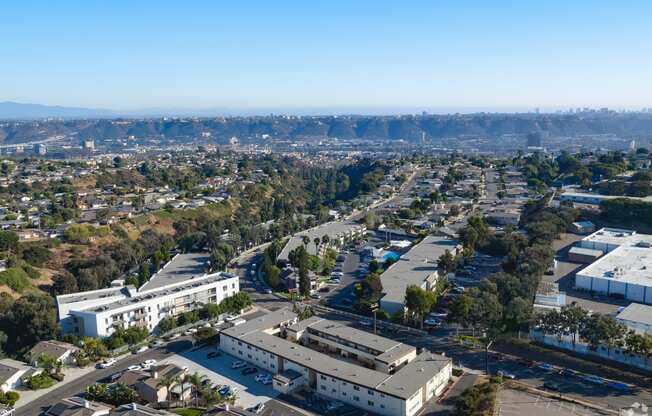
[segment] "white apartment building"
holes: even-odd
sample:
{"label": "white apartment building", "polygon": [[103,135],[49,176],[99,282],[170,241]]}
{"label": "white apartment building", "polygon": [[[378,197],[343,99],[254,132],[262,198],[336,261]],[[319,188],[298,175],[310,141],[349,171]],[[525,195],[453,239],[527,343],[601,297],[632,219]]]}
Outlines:
{"label": "white apartment building", "polygon": [[[188,311],[207,303],[219,303],[226,298],[234,295],[239,292],[239,278],[232,274],[224,272],[209,274],[185,274],[181,272],[181,266],[185,266],[197,259],[195,254],[177,256],[166,268],[138,290],[132,286],[118,287],[58,296],[57,301],[60,325],[63,333],[71,333],[81,336],[106,337],[111,335],[117,327],[128,328],[132,326],[142,326],[153,332],[162,319]],[[191,269],[195,273],[200,269]]]}
{"label": "white apartment building", "polygon": [[[412,416],[418,413],[427,401],[443,392],[451,376],[452,364],[450,359],[441,355],[424,352],[417,355],[415,348],[361,331],[319,318],[312,319],[297,323],[296,315],[288,310],[280,310],[221,332],[220,348],[225,352],[266,370],[274,374],[274,388],[285,393],[301,386],[313,388],[320,395],[346,403],[377,414],[392,416]],[[347,357],[346,361],[305,346],[317,343],[315,336],[320,339],[318,347],[328,347],[331,351]],[[393,358],[379,360],[375,369],[366,367],[370,356],[378,357],[387,353]],[[401,363],[390,370],[387,361]],[[288,339],[273,335],[276,333],[287,333]],[[379,345],[370,352],[368,343]]]}
{"label": "white apartment building", "polygon": [[461,246],[455,241],[446,237],[434,236],[427,236],[403,255],[385,271],[380,276],[383,290],[383,294],[379,302],[382,309],[391,315],[404,309],[406,288],[411,285],[415,285],[425,290],[434,290],[440,275],[438,268],[438,258],[448,250],[452,255],[456,255]]}

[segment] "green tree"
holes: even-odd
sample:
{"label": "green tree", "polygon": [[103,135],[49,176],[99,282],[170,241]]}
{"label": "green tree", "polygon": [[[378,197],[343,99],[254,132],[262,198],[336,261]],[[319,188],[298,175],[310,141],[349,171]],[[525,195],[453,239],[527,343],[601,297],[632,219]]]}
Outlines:
{"label": "green tree", "polygon": [[420,327],[423,327],[423,321],[424,317],[431,309],[435,301],[435,297],[433,293],[425,290],[415,285],[411,285],[406,288],[405,301],[405,305],[409,313],[416,322],[418,322]]}
{"label": "green tree", "polygon": [[157,382],[157,387],[161,388],[162,387],[166,389],[166,403],[169,408],[170,402],[170,397],[172,388],[178,383],[178,377],[173,376],[169,375],[164,375],[159,378]]}

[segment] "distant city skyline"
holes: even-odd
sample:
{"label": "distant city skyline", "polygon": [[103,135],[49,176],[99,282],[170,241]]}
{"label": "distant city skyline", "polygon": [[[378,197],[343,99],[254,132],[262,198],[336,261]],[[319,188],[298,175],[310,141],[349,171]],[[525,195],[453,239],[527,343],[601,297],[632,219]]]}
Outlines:
{"label": "distant city skyline", "polygon": [[105,109],[116,111],[152,110],[207,111],[223,110],[241,114],[267,112],[307,114],[360,112],[369,114],[478,112],[551,111],[582,107],[638,110],[652,107],[652,29],[648,24],[652,3],[642,1],[620,2],[613,1],[535,2],[479,1],[404,2],[374,1],[313,3],[299,2],[135,2],[117,1],[109,3],[30,1],[4,5],[0,37],[0,101]]}

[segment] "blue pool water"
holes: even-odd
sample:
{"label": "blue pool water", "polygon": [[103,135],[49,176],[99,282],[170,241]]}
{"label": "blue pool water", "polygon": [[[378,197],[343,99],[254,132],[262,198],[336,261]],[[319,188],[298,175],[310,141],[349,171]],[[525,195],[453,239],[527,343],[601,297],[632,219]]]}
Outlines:
{"label": "blue pool water", "polygon": [[388,261],[386,260],[396,261],[400,258],[400,254],[392,251],[387,251],[383,254],[382,259],[383,257],[383,262]]}

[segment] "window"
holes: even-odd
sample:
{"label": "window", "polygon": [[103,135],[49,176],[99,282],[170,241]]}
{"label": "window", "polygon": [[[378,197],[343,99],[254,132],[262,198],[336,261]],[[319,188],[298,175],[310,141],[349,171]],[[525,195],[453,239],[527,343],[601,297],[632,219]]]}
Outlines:
{"label": "window", "polygon": [[232,288],[235,289],[235,283],[232,283]]}
{"label": "window", "polygon": [[238,352],[239,355],[243,355],[243,353],[240,349]]}
{"label": "window", "polygon": [[368,405],[370,406],[374,406],[374,402],[372,401],[368,401]]}
{"label": "window", "polygon": [[247,349],[251,350],[251,345],[247,345]]}
{"label": "window", "polygon": [[374,392],[372,390],[368,390],[368,394],[372,396],[374,395]]}
{"label": "window", "polygon": [[326,390],[326,386],[322,385],[320,386],[322,390]]}
{"label": "window", "polygon": [[348,395],[347,394],[347,393],[343,391],[342,394],[344,396]]}
{"label": "window", "polygon": [[320,375],[320,379],[322,380],[326,380],[326,377],[322,375]]}
{"label": "window", "polygon": [[353,400],[355,401],[359,401],[359,397],[357,396],[353,396]]}
{"label": "window", "polygon": [[380,406],[381,409],[384,409],[385,407],[384,403],[383,405],[382,403]]}
{"label": "window", "polygon": [[226,286],[223,286],[223,290],[225,293],[228,289],[228,286],[224,285]]}
{"label": "window", "polygon": [[381,398],[385,398],[385,395],[381,393],[380,396]]}
{"label": "window", "polygon": [[271,368],[275,368],[275,365],[274,364],[270,364]]}
{"label": "window", "polygon": [[337,391],[337,390],[333,388],[332,391],[332,393],[336,393]]}
{"label": "window", "polygon": [[252,355],[251,354],[246,355],[249,356],[247,357],[251,359],[252,357]]}
{"label": "window", "polygon": [[353,387],[355,391],[360,391],[360,388],[357,386],[355,386]]}

